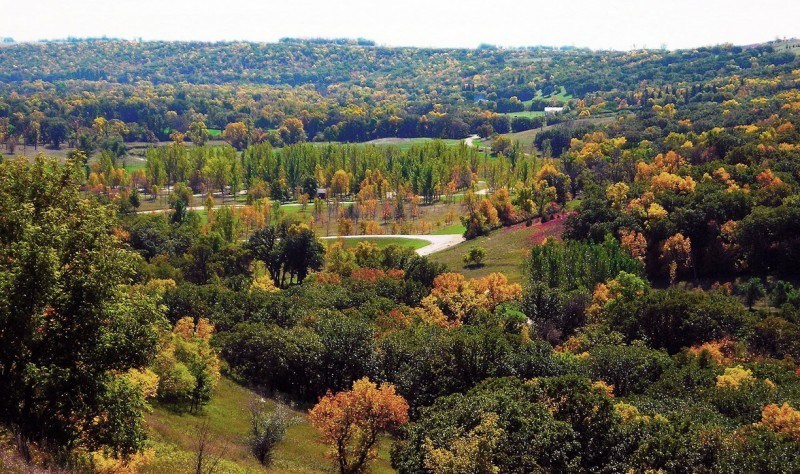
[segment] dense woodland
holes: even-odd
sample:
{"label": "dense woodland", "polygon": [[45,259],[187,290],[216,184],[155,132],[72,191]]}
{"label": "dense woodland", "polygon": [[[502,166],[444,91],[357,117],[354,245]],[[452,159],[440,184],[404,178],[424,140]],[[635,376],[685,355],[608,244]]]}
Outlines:
{"label": "dense woodland", "polygon": [[19,142],[62,142],[68,137],[84,144],[97,140],[90,127],[97,116],[116,123],[115,134],[125,141],[165,140],[174,129],[185,133],[195,122],[213,130],[224,130],[228,124],[242,122],[247,127],[247,142],[271,141],[274,146],[288,137],[277,132],[287,119],[300,119],[307,139],[353,142],[385,137],[462,138],[469,134],[527,130],[539,125],[528,117],[512,119],[503,112],[540,111],[547,105],[561,106],[564,98],[573,97],[567,109],[598,114],[648,105],[651,98],[687,103],[722,102],[713,80],[723,76],[758,77],[790,70],[794,54],[767,46],[747,48],[724,46],[687,51],[637,51],[622,53],[569,49],[519,49],[437,50],[294,41],[272,44],[97,41],[0,46],[0,111],[9,121],[0,127],[3,137]]}
{"label": "dense woodland", "polygon": [[[360,474],[383,460],[400,473],[659,472],[727,472],[792,473],[800,470],[800,60],[776,43],[743,48],[728,45],[685,51],[604,52],[565,48],[442,50],[378,47],[367,41],[283,41],[277,44],[96,41],[0,45],[0,134],[7,152],[0,166],[0,382],[1,470],[53,469],[68,472],[251,472],[231,459],[218,464],[201,445],[165,448],[146,416],[155,409],[204,417],[224,383],[234,382],[278,404],[276,409],[249,408],[251,427],[230,443],[244,443],[257,468],[287,470],[274,459],[293,423],[310,423],[330,459],[308,469]],[[448,267],[406,245],[320,239],[324,235],[424,235],[451,228],[486,247],[464,254],[465,267]],[[519,280],[494,271],[471,279],[462,269],[490,264],[508,229],[538,228],[555,221],[563,231],[527,246]],[[404,146],[357,143],[383,137],[434,138]],[[458,141],[473,133],[484,139],[479,147]],[[35,158],[11,155],[30,147],[42,150]],[[522,114],[563,105],[558,115]],[[130,153],[134,142],[148,143],[141,156]],[[283,407],[298,408],[302,420],[293,419]]]}

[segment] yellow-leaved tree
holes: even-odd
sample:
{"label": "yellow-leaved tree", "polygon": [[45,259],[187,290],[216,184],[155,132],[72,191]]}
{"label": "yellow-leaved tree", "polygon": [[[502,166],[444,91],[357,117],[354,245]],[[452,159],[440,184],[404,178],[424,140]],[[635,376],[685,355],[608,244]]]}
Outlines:
{"label": "yellow-leaved tree", "polygon": [[492,412],[483,415],[479,424],[467,433],[452,440],[449,446],[436,448],[429,438],[425,441],[425,467],[434,474],[462,473],[496,473],[500,472],[498,467],[493,464],[493,458],[497,447],[501,444],[505,434],[504,430],[498,426],[498,415]]}

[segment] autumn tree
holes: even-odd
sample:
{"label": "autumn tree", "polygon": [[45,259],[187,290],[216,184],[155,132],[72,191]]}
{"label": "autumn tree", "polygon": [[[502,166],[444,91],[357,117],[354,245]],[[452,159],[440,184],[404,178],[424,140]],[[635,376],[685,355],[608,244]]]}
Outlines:
{"label": "autumn tree", "polygon": [[330,454],[334,459],[340,474],[354,474],[363,472],[370,461],[376,457],[375,446],[380,433],[395,430],[408,422],[408,404],[403,397],[396,394],[394,385],[384,383],[379,387],[366,377],[353,383],[352,390],[326,395],[309,411],[310,423],[321,433],[321,442],[330,447]]}
{"label": "autumn tree", "polygon": [[671,285],[674,284],[679,273],[692,268],[692,257],[691,240],[679,232],[665,240],[661,247],[661,259],[667,267]]}
{"label": "autumn tree", "polygon": [[225,128],[222,135],[223,139],[229,143],[238,150],[241,150],[246,147],[249,139],[248,128],[244,122],[236,122],[232,123],[229,123]]}
{"label": "autumn tree", "polygon": [[497,211],[499,220],[505,225],[513,224],[515,217],[513,206],[508,189],[506,186],[500,188],[491,196],[490,200]]}
{"label": "autumn tree", "polygon": [[421,307],[417,312],[428,322],[444,328],[455,328],[460,326],[480,309],[492,311],[500,304],[512,300],[517,300],[521,297],[522,289],[519,284],[510,284],[505,276],[500,273],[492,273],[482,278],[467,280],[463,274],[447,272],[435,277],[431,294],[421,300]]}
{"label": "autumn tree", "polygon": [[640,262],[644,264],[647,251],[647,241],[643,234],[635,231],[622,229],[620,232],[620,241],[621,245],[631,256]]}
{"label": "autumn tree", "polygon": [[187,135],[192,143],[196,146],[204,146],[209,137],[209,134],[205,122],[201,120],[196,120],[191,123],[188,131]]}
{"label": "autumn tree", "polygon": [[428,438],[425,445],[425,467],[434,474],[462,473],[480,473],[484,474],[499,473],[499,468],[492,462],[495,451],[505,434],[502,428],[498,427],[498,414],[491,412],[482,414],[480,423],[466,434],[450,441],[450,446],[446,448],[436,448]]}
{"label": "autumn tree", "polygon": [[507,137],[502,135],[498,135],[493,141],[491,147],[493,153],[500,154],[504,154],[508,152],[511,148],[512,144],[511,140]]}
{"label": "autumn tree", "polygon": [[303,124],[298,118],[287,118],[278,129],[278,132],[281,138],[285,143],[290,145],[296,143],[301,142],[306,140],[306,135]]}
{"label": "autumn tree", "polygon": [[787,403],[784,403],[781,407],[771,404],[764,407],[762,413],[762,424],[777,433],[785,436],[797,442],[800,442],[800,412]]}
{"label": "autumn tree", "polygon": [[629,186],[622,182],[620,182],[608,186],[606,193],[607,198],[611,204],[612,209],[620,210],[625,202],[627,198],[628,193],[630,189]]}
{"label": "autumn tree", "polygon": [[350,177],[345,171],[340,169],[335,172],[333,177],[331,181],[330,190],[332,194],[340,197],[343,195],[348,193],[350,188]]}
{"label": "autumn tree", "polygon": [[220,361],[209,343],[215,327],[206,318],[201,318],[196,325],[192,317],[184,317],[177,322],[171,334],[167,335],[162,342],[162,347],[153,364],[153,370],[159,378],[157,392],[158,398],[165,402],[188,406],[191,411],[196,411],[210,400],[211,394],[220,377],[219,368]]}

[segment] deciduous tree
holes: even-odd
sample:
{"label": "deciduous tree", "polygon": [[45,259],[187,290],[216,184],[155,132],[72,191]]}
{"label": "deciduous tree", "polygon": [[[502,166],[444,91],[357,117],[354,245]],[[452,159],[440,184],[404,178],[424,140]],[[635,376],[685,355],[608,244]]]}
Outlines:
{"label": "deciduous tree", "polygon": [[352,390],[326,395],[309,411],[309,418],[312,424],[321,434],[321,442],[329,446],[331,455],[335,460],[339,474],[354,474],[363,472],[367,465],[376,455],[374,448],[380,433],[394,430],[407,423],[409,406],[403,397],[396,394],[394,386],[390,384],[383,384],[379,387],[368,379],[364,378],[353,383]]}

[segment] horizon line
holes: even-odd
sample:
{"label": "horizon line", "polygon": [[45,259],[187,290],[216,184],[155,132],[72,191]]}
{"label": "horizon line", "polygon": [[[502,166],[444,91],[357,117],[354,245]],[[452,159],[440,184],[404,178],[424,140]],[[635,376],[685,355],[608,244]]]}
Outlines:
{"label": "horizon line", "polygon": [[[797,37],[778,37],[760,42],[744,44],[738,44],[731,42],[710,43],[691,47],[669,48],[667,44],[663,44],[658,47],[649,47],[644,43],[641,47],[634,43],[631,48],[595,48],[587,46],[538,44],[534,45],[505,45],[480,42],[477,46],[427,46],[392,44],[379,43],[368,38],[360,37],[329,37],[321,36],[299,37],[283,37],[276,40],[228,39],[207,40],[197,39],[145,39],[141,37],[109,37],[104,35],[99,37],[87,36],[69,36],[61,38],[46,38],[22,40],[17,40],[10,36],[0,38],[0,46],[5,46],[26,44],[69,43],[107,41],[150,43],[190,43],[221,44],[244,43],[269,45],[296,42],[309,42],[331,43],[336,45],[335,41],[348,41],[338,46],[372,47],[376,48],[399,49],[463,50],[479,50],[483,49],[512,50],[538,49],[561,50],[578,50],[602,52],[661,51],[681,51],[722,46],[743,47],[754,47],[781,42],[800,41]],[[373,44],[358,44],[358,42],[368,42]]]}

